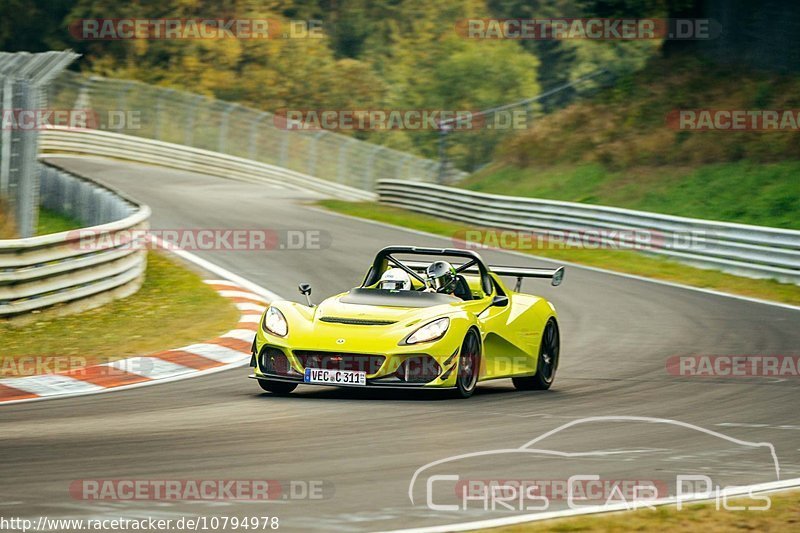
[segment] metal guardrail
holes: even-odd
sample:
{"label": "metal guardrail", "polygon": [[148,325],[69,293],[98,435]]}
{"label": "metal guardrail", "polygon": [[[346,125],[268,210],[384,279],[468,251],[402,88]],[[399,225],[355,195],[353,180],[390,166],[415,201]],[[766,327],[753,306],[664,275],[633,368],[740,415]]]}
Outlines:
{"label": "metal guardrail", "polygon": [[375,193],[265,163],[212,151],[134,136],[92,129],[60,128],[54,127],[41,131],[40,136],[40,154],[65,153],[106,157],[156,165],[243,181],[274,184],[312,191],[336,198],[347,200],[376,200]]}
{"label": "metal guardrail", "polygon": [[[72,216],[90,227],[77,230],[21,239],[0,240],[0,318],[17,315],[58,304],[94,297],[109,299],[123,297],[137,291],[143,279],[146,265],[146,250],[128,246],[130,231],[147,230],[150,210],[147,206],[135,204],[111,190],[58,169],[42,165],[40,177],[42,186],[41,197],[43,206]],[[80,240],[88,234],[97,242],[110,243],[102,246],[84,246]]]}
{"label": "metal guardrail", "polygon": [[[280,167],[302,174],[368,191],[374,191],[374,181],[379,178],[408,179],[435,181],[439,171],[439,162],[381,145],[359,140],[353,136],[325,130],[287,130],[279,125],[283,122],[269,112],[188,92],[151,85],[131,80],[85,76],[66,70],[48,86],[49,107],[56,109],[86,109],[101,121],[109,120],[104,129],[124,134],[192,147]],[[135,116],[136,120],[111,121],[111,116]],[[462,171],[455,176],[465,176]]]}
{"label": "metal guardrail", "polygon": [[[562,242],[573,240],[598,246],[618,247],[667,256],[684,263],[750,277],[775,279],[800,285],[800,231],[688,218],[611,207],[482,193],[425,183],[396,180],[378,180],[377,191],[381,202],[414,211],[461,222],[473,227],[520,231],[555,238]],[[479,234],[475,239],[485,243],[485,235]],[[454,235],[454,239],[464,240],[465,235]]]}

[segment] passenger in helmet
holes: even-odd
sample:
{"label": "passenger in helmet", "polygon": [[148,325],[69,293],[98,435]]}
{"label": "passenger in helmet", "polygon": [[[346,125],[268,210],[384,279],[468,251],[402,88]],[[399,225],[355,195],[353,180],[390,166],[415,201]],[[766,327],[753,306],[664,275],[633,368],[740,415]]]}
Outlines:
{"label": "passenger in helmet", "polygon": [[435,261],[428,266],[426,270],[426,279],[427,291],[448,294],[453,294],[456,285],[457,273],[455,269],[449,262],[443,261]]}
{"label": "passenger in helmet", "polygon": [[395,291],[404,290],[411,290],[412,286],[410,277],[407,272],[400,268],[391,268],[384,273],[381,278],[379,284],[379,289],[397,290]]}

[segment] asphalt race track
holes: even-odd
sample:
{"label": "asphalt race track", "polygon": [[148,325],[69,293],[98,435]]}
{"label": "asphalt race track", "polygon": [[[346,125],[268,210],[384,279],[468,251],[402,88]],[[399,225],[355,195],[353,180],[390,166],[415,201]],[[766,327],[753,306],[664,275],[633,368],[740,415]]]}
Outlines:
{"label": "asphalt race track", "polygon": [[[0,407],[0,502],[3,516],[82,518],[86,517],[279,516],[281,530],[372,531],[448,524],[507,515],[512,511],[471,507],[464,511],[441,511],[428,508],[424,498],[409,499],[409,484],[416,470],[431,461],[466,453],[518,447],[561,424],[593,416],[654,417],[681,421],[746,441],[773,443],[779,460],[781,479],[800,477],[800,394],[797,378],[694,378],[669,375],[664,363],[670,355],[797,355],[800,351],[800,311],[782,308],[568,266],[564,284],[557,288],[529,279],[524,288],[548,297],[559,310],[562,336],[561,364],[555,386],[550,392],[517,392],[507,380],[482,385],[474,397],[465,401],[438,394],[301,387],[288,399],[264,394],[243,368],[193,379],[101,395]],[[388,244],[451,246],[451,241],[330,214],[303,205],[314,197],[304,192],[111,161],[55,158],[62,166],[112,186],[152,206],[152,228],[259,228],[321,231],[322,250],[214,251],[198,255],[285,297],[301,301],[297,282],[311,282],[315,302],[359,284],[375,251]],[[775,470],[763,454],[685,427],[630,421],[597,421],[575,426],[545,439],[549,449],[567,451],[604,450],[586,462],[531,455],[538,469],[534,474],[504,456],[470,466],[473,476],[567,478],[579,464],[618,479],[672,479],[676,472],[706,473],[733,485],[775,480]],[[77,479],[249,479],[324,481],[323,499],[264,502],[97,502],[71,498],[68,486]],[[486,262],[510,265],[546,265],[512,253],[483,252]]]}

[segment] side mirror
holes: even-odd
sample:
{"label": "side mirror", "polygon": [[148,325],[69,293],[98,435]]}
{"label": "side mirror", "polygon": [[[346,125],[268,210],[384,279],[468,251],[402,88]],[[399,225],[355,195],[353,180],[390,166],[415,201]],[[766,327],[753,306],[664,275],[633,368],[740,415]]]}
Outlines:
{"label": "side mirror", "polygon": [[562,283],[564,276],[564,267],[559,267],[555,272],[554,274],[551,282],[552,286],[558,286]]}
{"label": "side mirror", "polygon": [[300,293],[306,296],[307,302],[310,307],[314,306],[313,305],[310,299],[311,289],[311,285],[307,283],[300,283],[298,287]]}
{"label": "side mirror", "polygon": [[508,296],[502,295],[495,295],[492,301],[492,306],[496,306],[501,307],[507,306],[509,302],[509,300]]}

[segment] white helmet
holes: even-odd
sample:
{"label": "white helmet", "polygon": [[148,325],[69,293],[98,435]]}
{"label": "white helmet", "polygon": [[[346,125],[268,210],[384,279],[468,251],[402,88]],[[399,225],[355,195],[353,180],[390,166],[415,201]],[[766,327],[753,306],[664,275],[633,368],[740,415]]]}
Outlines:
{"label": "white helmet", "polygon": [[379,289],[402,290],[411,290],[411,279],[407,272],[400,268],[391,268],[384,273],[381,278],[379,284]]}

